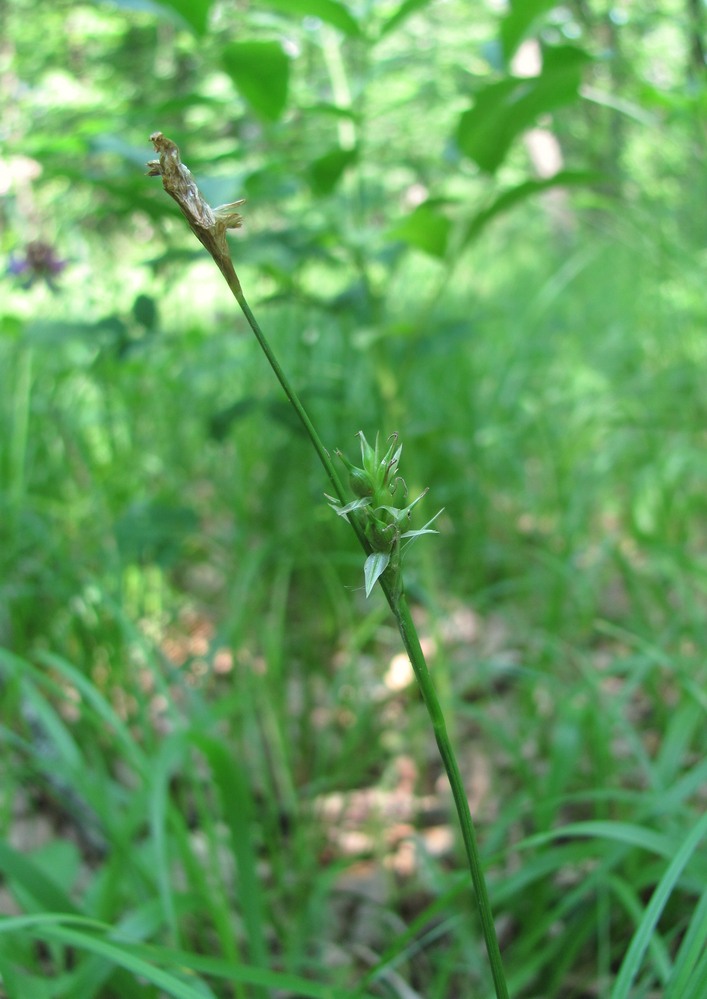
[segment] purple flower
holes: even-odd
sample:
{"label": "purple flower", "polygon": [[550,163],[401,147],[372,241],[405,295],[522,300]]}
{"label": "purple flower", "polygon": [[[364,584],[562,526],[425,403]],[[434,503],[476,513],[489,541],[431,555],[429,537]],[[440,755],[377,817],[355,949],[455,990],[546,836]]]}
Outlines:
{"label": "purple flower", "polygon": [[23,258],[11,255],[7,271],[14,276],[24,276],[23,287],[28,288],[38,280],[44,280],[54,291],[56,287],[54,280],[63,270],[68,262],[59,258],[53,246],[40,240],[34,240],[26,245]]}

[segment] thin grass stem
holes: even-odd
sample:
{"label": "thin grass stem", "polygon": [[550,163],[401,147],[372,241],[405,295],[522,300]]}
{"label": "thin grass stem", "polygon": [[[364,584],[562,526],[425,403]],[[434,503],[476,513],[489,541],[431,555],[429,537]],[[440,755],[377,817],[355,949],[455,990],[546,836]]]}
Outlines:
{"label": "thin grass stem", "polygon": [[[269,363],[316,451],[337,498],[345,505],[348,498],[332,460],[296,392],[279,363],[246,299],[232,263],[225,235],[227,229],[239,227],[242,219],[233,210],[238,203],[213,210],[203,199],[190,173],[182,163],[176,145],[159,132],[150,137],[160,158],[148,164],[150,175],[162,177],[164,188],[177,202],[192,230],[212,256],[228,284]],[[458,763],[449,737],[443,712],[420,643],[416,628],[402,586],[391,584],[384,574],[379,580],[398,626],[405,649],[410,659],[433,729],[440,754],[451,788],[479,913],[497,999],[508,999],[509,995],[496,931],[474,827]],[[366,553],[370,555],[371,547],[356,517],[348,519]]]}

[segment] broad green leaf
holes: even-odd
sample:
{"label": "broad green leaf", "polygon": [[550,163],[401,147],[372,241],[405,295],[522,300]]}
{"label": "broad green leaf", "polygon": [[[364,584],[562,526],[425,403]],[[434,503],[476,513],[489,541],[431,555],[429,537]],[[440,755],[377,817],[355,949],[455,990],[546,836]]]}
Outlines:
{"label": "broad green leaf", "polygon": [[556,0],[512,0],[508,14],[502,19],[499,32],[505,61],[509,62],[522,41],[530,32],[533,27],[547,11],[556,5]]}
{"label": "broad green leaf", "polygon": [[304,17],[311,17],[316,18],[336,28],[349,37],[360,37],[362,34],[360,26],[348,9],[336,0],[266,0],[266,4],[288,14],[298,14]]}
{"label": "broad green leaf", "polygon": [[[557,73],[563,71],[573,73],[578,85],[581,82],[581,74],[588,63],[593,61],[593,57],[584,49],[573,45],[543,46],[542,53],[542,63],[541,78],[553,73]],[[551,77],[549,83],[553,82]]]}
{"label": "broad green leaf", "polygon": [[492,219],[524,200],[535,195],[556,187],[587,185],[604,179],[601,173],[589,171],[562,171],[551,177],[528,181],[504,191],[493,200],[488,206],[477,213],[469,222],[463,241],[465,246],[475,239]]}
{"label": "broad green leaf", "polygon": [[462,114],[457,131],[457,140],[461,151],[487,172],[494,173],[502,163],[516,137],[534,124],[537,118],[577,99],[584,65],[592,58],[582,50],[569,45],[544,50],[543,68],[539,76],[523,78],[512,77],[491,84],[477,92],[473,107]]}
{"label": "broad green leaf", "polygon": [[460,150],[484,170],[493,173],[502,162],[517,133],[524,127],[513,120],[512,115],[523,86],[528,90],[533,85],[529,82],[509,78],[491,84],[477,92],[473,107],[462,114],[457,131],[457,140]]}
{"label": "broad green leaf", "polygon": [[321,195],[328,195],[333,191],[346,169],[355,162],[358,152],[354,149],[350,150],[337,148],[325,154],[312,162],[309,172],[311,185],[315,193]]}
{"label": "broad green leaf", "polygon": [[398,223],[388,234],[391,238],[400,240],[438,259],[443,259],[446,253],[451,225],[451,221],[430,203],[426,202],[419,206],[409,215]]}
{"label": "broad green leaf", "polygon": [[279,43],[271,41],[246,41],[227,44],[222,51],[223,65],[241,94],[259,116],[269,121],[277,121],[283,112],[287,101],[289,79],[289,60]]}
{"label": "broad green leaf", "polygon": [[373,552],[366,560],[364,567],[365,589],[366,597],[369,597],[376,582],[385,570],[390,562],[390,554],[386,552]]}

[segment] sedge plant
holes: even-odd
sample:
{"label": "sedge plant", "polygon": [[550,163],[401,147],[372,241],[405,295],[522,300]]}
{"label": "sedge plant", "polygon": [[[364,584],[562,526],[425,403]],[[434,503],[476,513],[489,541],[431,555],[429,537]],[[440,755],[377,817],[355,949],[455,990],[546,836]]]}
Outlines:
{"label": "sedge plant", "polygon": [[164,190],[176,201],[190,228],[210,254],[230,288],[271,367],[319,457],[334,494],[327,497],[333,509],[351,525],[365,554],[364,575],[367,596],[378,582],[395,619],[424,701],[452,792],[467,859],[497,999],[508,999],[508,989],[474,827],[457,760],[450,740],[441,706],[423,653],[405,593],[401,567],[402,549],[419,535],[436,532],[430,526],[436,517],[418,530],[406,530],[412,511],[424,494],[408,504],[395,502],[408,493],[404,481],[397,473],[403,446],[395,433],[384,451],[377,437],[373,447],[360,432],[361,466],[356,466],[340,452],[336,452],[348,473],[349,493],[319,435],[248,304],[232,262],[226,238],[227,231],[242,226],[242,217],[236,210],[243,200],[213,208],[204,200],[190,171],[182,162],[177,145],[158,131],[150,136],[159,158],[148,162],[148,176],[161,176]]}

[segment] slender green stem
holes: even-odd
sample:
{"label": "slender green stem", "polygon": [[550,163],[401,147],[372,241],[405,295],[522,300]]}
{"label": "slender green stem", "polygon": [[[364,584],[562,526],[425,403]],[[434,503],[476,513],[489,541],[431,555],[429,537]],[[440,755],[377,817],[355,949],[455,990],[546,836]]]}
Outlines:
{"label": "slender green stem", "polygon": [[314,446],[332,486],[336,492],[337,496],[342,502],[346,502],[346,493],[332,461],[297,394],[291,385],[270,347],[241,290],[235,296],[270,365]]}
{"label": "slender green stem", "polygon": [[436,741],[450,785],[459,822],[477,902],[495,988],[498,999],[508,999],[508,992],[500,949],[474,827],[465,790],[455,754],[448,733],[444,716],[419,640],[404,593],[392,602],[386,590],[391,609],[396,619],[403,642],[413,667],[420,691],[431,721]]}
{"label": "slender green stem", "polygon": [[[381,578],[381,585],[398,626],[404,646],[411,662],[425,706],[431,721],[436,741],[450,785],[461,830],[491,968],[497,999],[509,999],[500,949],[474,827],[463,782],[455,754],[448,733],[444,716],[426,661],[405,595],[393,589]],[[295,409],[316,450],[339,499],[344,503],[348,500],[337,472],[308,415],[272,351],[266,338],[246,300],[238,281],[232,291],[287,397]],[[371,551],[363,533],[352,519],[352,524],[366,552]]]}
{"label": "slender green stem", "polygon": [[[271,367],[299,418],[318,455],[333,489],[342,506],[347,503],[347,495],[331,459],[297,394],[287,378],[246,300],[231,260],[225,235],[227,229],[240,227],[242,219],[234,210],[241,202],[212,209],[202,197],[191,174],[181,161],[178,148],[159,131],[150,136],[160,159],[148,163],[150,176],[161,176],[164,188],[177,202],[190,227],[212,256],[243,312]],[[397,577],[390,581],[383,573],[380,582],[399,629],[418,682],[452,791],[480,916],[483,934],[488,952],[497,999],[508,999],[508,990],[474,828],[462,779],[446,727],[444,716],[426,662],[404,593]],[[365,552],[370,555],[372,549],[360,525],[353,516],[350,522]]]}

